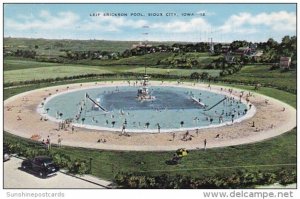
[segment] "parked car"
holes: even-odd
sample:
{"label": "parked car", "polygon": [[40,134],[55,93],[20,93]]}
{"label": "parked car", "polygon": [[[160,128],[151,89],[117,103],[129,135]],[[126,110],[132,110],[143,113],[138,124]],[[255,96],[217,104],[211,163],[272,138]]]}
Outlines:
{"label": "parked car", "polygon": [[59,172],[59,167],[53,163],[53,159],[47,156],[37,156],[32,159],[28,159],[23,161],[21,165],[21,169],[25,171],[34,173],[35,174],[42,178],[45,178],[49,176],[55,175],[58,170]]}
{"label": "parked car", "polygon": [[3,147],[3,160],[4,162],[10,160],[10,152],[8,146],[4,144]]}

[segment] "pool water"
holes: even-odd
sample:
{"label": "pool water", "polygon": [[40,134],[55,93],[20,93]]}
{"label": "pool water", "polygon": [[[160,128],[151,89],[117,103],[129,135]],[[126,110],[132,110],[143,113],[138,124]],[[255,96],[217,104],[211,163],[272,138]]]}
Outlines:
{"label": "pool water", "polygon": [[[228,97],[224,101],[225,95],[197,89],[166,86],[153,86],[149,88],[151,95],[156,97],[154,100],[146,101],[140,101],[136,99],[138,87],[132,86],[119,86],[117,87],[105,87],[93,88],[68,92],[54,96],[47,101],[43,107],[44,111],[48,109],[48,115],[53,118],[60,119],[71,119],[75,123],[96,127],[103,129],[121,130],[124,124],[127,129],[138,131],[158,131],[159,126],[161,131],[165,131],[175,129],[199,128],[222,123],[229,122],[233,119],[235,120],[245,115],[246,105],[239,101]],[[107,112],[100,109],[90,100],[85,97],[87,93],[90,98],[99,103]],[[200,101],[207,107],[205,108],[194,100]],[[210,108],[219,102],[214,108]]]}

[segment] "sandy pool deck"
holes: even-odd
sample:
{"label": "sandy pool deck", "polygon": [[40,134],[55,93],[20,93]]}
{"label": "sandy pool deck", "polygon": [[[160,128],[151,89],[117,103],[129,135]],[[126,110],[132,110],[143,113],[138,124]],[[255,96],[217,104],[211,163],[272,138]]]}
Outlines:
{"label": "sandy pool deck", "polygon": [[[52,121],[40,121],[41,116],[37,111],[38,107],[44,99],[49,97],[49,92],[52,95],[72,90],[102,86],[117,86],[128,85],[127,81],[115,81],[113,82],[105,82],[74,84],[51,87],[39,89],[19,94],[4,101],[4,130],[10,133],[29,139],[34,135],[39,135],[41,141],[49,136],[52,144],[57,144],[59,134],[62,139],[62,145],[109,150],[126,150],[149,151],[162,151],[175,150],[179,148],[196,149],[200,149],[204,148],[204,140],[207,139],[207,148],[230,146],[257,142],[277,136],[286,132],[296,127],[296,109],[278,100],[254,92],[249,98],[251,103],[256,110],[252,117],[246,118],[245,120],[228,125],[212,128],[200,129],[198,135],[194,131],[190,131],[193,140],[187,141],[182,140],[185,131],[176,131],[174,141],[173,138],[173,132],[161,133],[137,133],[129,132],[129,136],[120,136],[121,129],[116,132],[101,130],[95,130],[79,127],[75,127],[73,134],[70,127],[65,130],[57,130],[59,123]],[[179,85],[175,82],[164,82],[163,86],[175,86],[186,87],[205,90],[210,90],[207,84],[203,84],[183,83]],[[211,91],[230,95],[227,87],[211,85]],[[238,98],[240,94],[241,90],[234,88],[231,95]],[[151,81],[152,85],[161,85],[161,82]],[[100,139],[106,139],[106,143],[96,143]],[[256,127],[251,127],[254,120]],[[268,103],[264,102],[268,99]],[[244,97],[247,92],[245,91]],[[218,138],[215,137],[219,134]]]}

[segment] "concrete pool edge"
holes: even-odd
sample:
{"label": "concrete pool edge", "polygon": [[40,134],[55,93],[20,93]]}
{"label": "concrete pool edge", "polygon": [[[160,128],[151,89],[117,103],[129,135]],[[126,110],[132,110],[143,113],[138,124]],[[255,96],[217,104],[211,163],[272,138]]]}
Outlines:
{"label": "concrete pool edge", "polygon": [[[255,115],[256,111],[255,105],[251,107],[251,108],[245,115],[234,120],[234,122],[224,122],[220,124],[214,124],[205,126],[193,127],[180,128],[176,128],[161,129],[159,133],[181,132],[182,131],[192,131],[198,129],[198,130],[210,128],[216,128],[224,126],[233,125],[236,123],[239,123],[245,120],[249,119]],[[184,86],[180,85],[166,84],[162,85],[156,81],[152,81],[153,85],[151,86],[161,86],[179,88],[185,88],[209,92],[227,96],[228,97],[232,97],[236,100],[239,100],[238,97],[230,95],[229,93],[222,91],[213,89],[197,88],[191,86],[185,85]],[[114,128],[99,126],[85,124],[73,123],[71,124],[76,127],[102,131],[109,131],[115,133],[121,132],[121,128]],[[45,104],[52,99],[58,96],[63,95],[69,93],[90,89],[99,88],[99,85],[95,86],[96,85],[93,85],[82,88],[80,88],[69,90],[69,89],[65,91],[54,94],[47,98],[43,103]],[[45,113],[45,110],[39,104],[37,107],[37,111],[41,116],[46,117],[51,121],[58,123],[63,121],[62,119],[58,119]],[[125,132],[132,133],[158,133],[156,129],[131,129],[127,128]],[[112,85],[108,84],[101,87],[116,87],[129,86],[117,82]],[[249,107],[246,100],[242,98],[241,101],[248,109]]]}

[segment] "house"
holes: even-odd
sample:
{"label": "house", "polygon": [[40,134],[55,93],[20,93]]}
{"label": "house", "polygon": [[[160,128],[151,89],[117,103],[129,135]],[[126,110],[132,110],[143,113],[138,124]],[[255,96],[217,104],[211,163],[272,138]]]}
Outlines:
{"label": "house", "polygon": [[180,48],[178,47],[173,47],[172,51],[175,52],[179,52],[180,50]]}
{"label": "house", "polygon": [[12,56],[13,54],[13,52],[8,50],[4,50],[3,55],[6,56]]}
{"label": "house", "polygon": [[112,52],[112,54],[111,52],[109,56],[112,58],[118,58],[118,54],[116,52]]}
{"label": "house", "polygon": [[230,46],[228,45],[224,45],[226,46],[222,46],[221,49],[221,53],[228,53],[230,49]]}
{"label": "house", "polygon": [[156,48],[155,47],[151,47],[150,50],[151,53],[155,53],[156,52]]}
{"label": "house", "polygon": [[259,50],[255,52],[252,56],[253,57],[255,61],[259,61],[260,60],[262,55],[263,55],[263,51]]}
{"label": "house", "polygon": [[249,46],[251,53],[251,54],[255,54],[257,49],[257,44],[255,44],[251,43]]}
{"label": "house", "polygon": [[279,65],[281,69],[289,69],[290,67],[291,61],[291,57],[280,57],[280,61]]}
{"label": "house", "polygon": [[103,57],[100,59],[105,60],[109,59],[109,56],[107,55],[103,55],[105,56],[101,56]]}
{"label": "house", "polygon": [[245,55],[250,55],[251,53],[251,49],[248,47],[242,47],[238,48],[238,49],[234,51],[234,54],[238,55],[242,55],[240,56]]}
{"label": "house", "polygon": [[140,44],[133,44],[131,48],[132,49],[139,48],[143,48],[148,47],[146,48],[151,47],[153,46],[151,45],[146,43],[140,42],[138,43]]}

